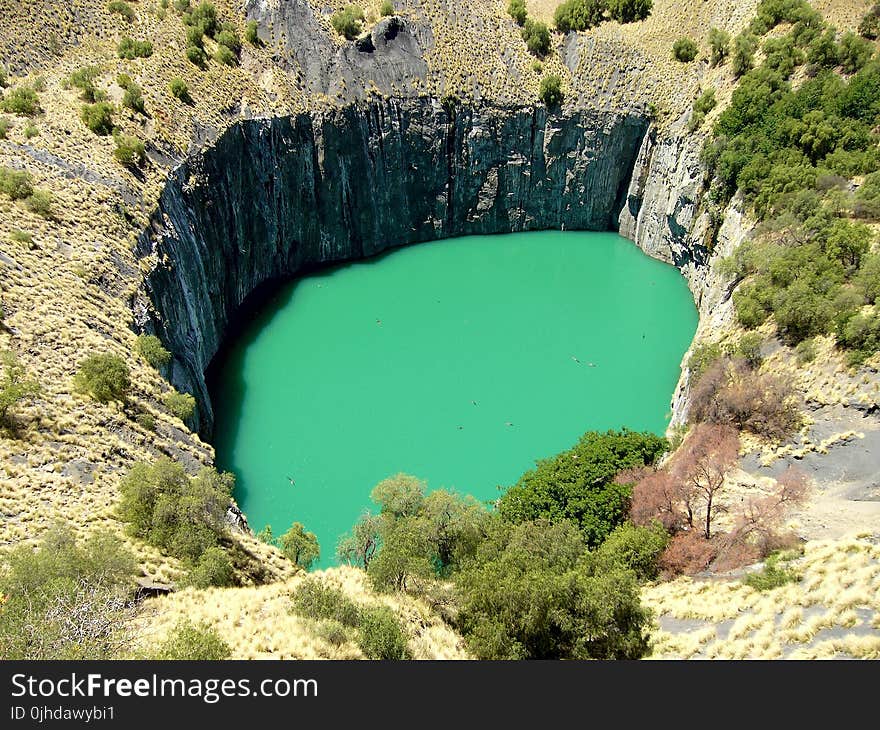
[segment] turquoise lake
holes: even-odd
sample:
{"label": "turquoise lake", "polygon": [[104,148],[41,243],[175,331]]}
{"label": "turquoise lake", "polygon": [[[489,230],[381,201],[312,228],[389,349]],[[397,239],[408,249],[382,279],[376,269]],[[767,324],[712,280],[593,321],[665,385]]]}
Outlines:
{"label": "turquoise lake", "polygon": [[664,432],[681,359],[694,334],[698,318],[689,289],[677,269],[645,256],[635,245],[613,233],[545,232],[459,238],[398,249],[374,259],[330,268],[279,287],[221,354],[212,370],[211,393],[216,415],[214,442],[219,467],[236,473],[236,499],[256,532],[269,523],[279,536],[296,520],[318,535],[322,568],[335,563],[335,543],[370,505],[369,492],[379,480],[402,471],[426,480],[430,488],[449,488],[490,501],[537,461],[572,445],[584,431],[624,427]]}

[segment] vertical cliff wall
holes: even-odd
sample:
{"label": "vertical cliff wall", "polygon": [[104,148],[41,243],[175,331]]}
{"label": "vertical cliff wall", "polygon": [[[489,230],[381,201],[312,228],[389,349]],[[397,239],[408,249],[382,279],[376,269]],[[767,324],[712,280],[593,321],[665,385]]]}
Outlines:
{"label": "vertical cliff wall", "polygon": [[454,236],[558,228],[593,230],[616,229],[638,152],[642,149],[649,121],[637,115],[589,111],[551,114],[542,106],[515,108],[446,108],[434,99],[406,99],[364,103],[325,113],[240,122],[176,169],[169,178],[150,230],[141,237],[139,254],[155,254],[155,263],[146,277],[142,297],[135,304],[137,326],[158,332],[174,356],[170,377],[173,385],[198,397],[200,432],[209,433],[214,420],[203,374],[220,345],[232,314],[255,288],[267,280],[289,276],[318,264],[366,257],[393,246]]}
{"label": "vertical cliff wall", "polygon": [[[619,231],[650,255],[676,266],[688,282],[700,315],[695,341],[702,339],[702,332],[718,331],[734,317],[728,284],[711,265],[715,260],[730,254],[749,232],[750,226],[744,218],[741,198],[737,195],[723,213],[723,221],[717,231],[702,203],[704,173],[699,159],[703,137],[689,133],[686,127],[687,117],[658,135],[652,127],[644,137],[636,159],[619,218]],[[686,352],[680,379],[672,398],[672,427],[686,422],[688,402]]]}

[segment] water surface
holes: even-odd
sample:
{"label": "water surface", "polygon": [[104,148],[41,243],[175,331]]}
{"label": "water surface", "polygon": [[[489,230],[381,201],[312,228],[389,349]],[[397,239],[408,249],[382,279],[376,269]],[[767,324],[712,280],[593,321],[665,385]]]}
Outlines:
{"label": "water surface", "polygon": [[317,534],[322,550],[321,567],[333,564],[336,542],[368,505],[370,489],[384,477],[403,471],[426,479],[430,488],[452,488],[488,501],[499,496],[498,486],[512,484],[534,461],[571,446],[585,430],[627,427],[663,433],[682,355],[696,331],[697,315],[688,289],[677,269],[652,259],[617,234],[554,231],[464,238],[407,247],[369,261],[329,269],[283,286],[218,358],[211,385],[216,417],[215,442],[218,466],[237,474],[236,498],[255,531],[270,523],[277,536],[297,520]]}

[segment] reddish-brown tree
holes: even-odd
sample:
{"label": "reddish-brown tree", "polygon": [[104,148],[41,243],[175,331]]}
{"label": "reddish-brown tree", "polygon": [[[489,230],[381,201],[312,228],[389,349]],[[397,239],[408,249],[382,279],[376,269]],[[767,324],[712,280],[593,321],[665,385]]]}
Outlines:
{"label": "reddish-brown tree", "polygon": [[694,511],[693,503],[694,497],[698,498],[702,511],[702,529],[705,540],[712,537],[712,523],[717,514],[726,509],[718,501],[718,495],[724,488],[727,475],[736,466],[739,449],[739,436],[737,431],[731,427],[714,424],[699,424],[690,433],[676,454],[670,469],[671,478],[683,486],[685,508],[692,516]]}
{"label": "reddish-brown tree", "polygon": [[717,554],[717,550],[712,540],[706,540],[698,529],[682,532],[673,537],[660,559],[659,564],[662,575],[667,578],[682,574],[691,575],[706,570],[715,558]]}
{"label": "reddish-brown tree", "polygon": [[790,383],[778,377],[751,370],[743,361],[720,358],[711,365],[690,388],[690,417],[692,421],[731,425],[769,439],[779,439],[796,429],[800,421],[797,397]]}
{"label": "reddish-brown tree", "polygon": [[753,497],[746,501],[733,529],[725,539],[720,551],[723,569],[731,569],[765,557],[775,550],[791,546],[798,541],[795,536],[780,534],[779,529],[790,507],[805,500],[809,487],[809,480],[804,473],[794,468],[790,468],[777,479],[776,489],[770,494],[762,497]]}
{"label": "reddish-brown tree", "polygon": [[693,525],[693,512],[685,509],[683,505],[681,486],[664,469],[650,473],[636,484],[633,490],[630,512],[630,518],[637,526],[647,526],[656,521],[660,522],[666,530],[673,533],[679,531],[685,523]]}

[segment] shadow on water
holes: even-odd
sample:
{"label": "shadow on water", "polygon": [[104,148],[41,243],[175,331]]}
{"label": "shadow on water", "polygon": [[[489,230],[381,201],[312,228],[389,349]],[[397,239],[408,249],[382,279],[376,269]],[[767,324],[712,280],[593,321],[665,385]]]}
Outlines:
{"label": "shadow on water", "polygon": [[[247,394],[247,385],[244,366],[248,350],[279,308],[287,306],[292,298],[299,278],[292,281],[274,280],[262,284],[250,294],[232,316],[220,348],[210,363],[205,373],[208,390],[215,416],[215,427],[210,439],[215,448],[217,468],[232,471],[230,453],[239,436],[242,420],[242,413]],[[237,473],[235,495],[237,502],[242,503],[247,499],[248,490]],[[226,426],[222,429],[217,429],[218,415],[221,410],[223,414],[222,420]],[[255,531],[263,527],[251,525]]]}
{"label": "shadow on water", "polygon": [[[317,274],[328,275],[356,264],[377,262],[396,252],[399,247],[394,247],[367,258],[354,259],[334,263],[309,266],[291,278],[273,279],[263,283],[250,293],[231,316],[220,347],[204,373],[215,417],[214,433],[209,434],[209,440],[215,449],[217,467],[222,470],[236,472],[232,465],[231,450],[238,441],[243,420],[242,413],[247,397],[247,383],[245,377],[245,362],[248,350],[279,311],[288,307],[295,296],[297,288],[304,279]],[[240,505],[247,501],[250,490],[240,475],[236,473],[235,499]],[[217,424],[221,419],[224,424],[224,429],[218,429]],[[256,532],[264,526],[250,525]],[[217,414],[222,411],[222,419]]]}

